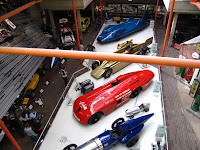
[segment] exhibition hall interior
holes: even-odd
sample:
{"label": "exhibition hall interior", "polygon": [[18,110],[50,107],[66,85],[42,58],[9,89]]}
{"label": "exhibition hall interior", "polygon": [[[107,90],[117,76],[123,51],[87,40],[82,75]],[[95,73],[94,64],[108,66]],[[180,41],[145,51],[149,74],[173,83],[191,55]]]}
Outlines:
{"label": "exhibition hall interior", "polygon": [[122,150],[196,150],[200,149],[200,62],[200,0],[55,0],[0,0],[0,150]]}

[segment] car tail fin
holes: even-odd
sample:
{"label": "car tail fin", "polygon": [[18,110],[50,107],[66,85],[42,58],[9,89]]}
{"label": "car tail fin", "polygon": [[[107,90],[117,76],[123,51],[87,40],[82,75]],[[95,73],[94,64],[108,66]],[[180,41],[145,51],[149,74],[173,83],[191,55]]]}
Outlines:
{"label": "car tail fin", "polygon": [[145,45],[147,46],[151,44],[153,40],[153,37],[150,38],[145,41]]}
{"label": "car tail fin", "polygon": [[143,18],[142,16],[142,20],[147,20],[148,18],[148,7],[147,10],[145,12]]}

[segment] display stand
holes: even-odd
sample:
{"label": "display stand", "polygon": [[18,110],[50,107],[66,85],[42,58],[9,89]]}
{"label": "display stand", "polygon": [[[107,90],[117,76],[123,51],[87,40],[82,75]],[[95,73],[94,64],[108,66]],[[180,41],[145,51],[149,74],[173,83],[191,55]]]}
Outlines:
{"label": "display stand", "polygon": [[[161,93],[159,93],[155,96],[153,92],[155,82],[159,80],[159,72],[157,68],[150,66],[147,68],[142,69],[139,65],[133,63],[129,65],[123,69],[112,75],[108,79],[101,78],[97,80],[90,75],[91,70],[87,72],[76,78],[76,82],[74,81],[69,89],[68,94],[72,99],[65,98],[44,140],[44,141],[40,147],[40,150],[55,150],[53,149],[62,150],[66,146],[73,143],[77,144],[79,146],[100,134],[106,130],[111,130],[111,123],[122,116],[125,120],[129,120],[125,116],[125,110],[129,109],[135,106],[138,106],[143,103],[150,103],[150,107],[149,112],[142,112],[135,115],[135,118],[152,113],[155,115],[147,121],[144,125],[143,130],[139,134],[139,140],[132,148],[140,148],[140,150],[151,150],[151,145],[156,142],[155,134],[157,129],[158,125],[164,125],[163,110],[161,99]],[[102,118],[96,123],[92,125],[83,125],[78,122],[73,115],[73,103],[79,96],[84,95],[79,91],[75,91],[75,89],[77,82],[81,82],[89,78],[94,84],[94,89],[106,83],[120,75],[126,73],[146,69],[151,70],[155,75],[149,87],[145,91],[141,91],[139,95],[134,98],[130,98],[129,101],[111,113],[106,116],[102,116]],[[133,43],[140,43],[144,42],[147,38],[154,37],[153,31],[148,27],[143,30],[130,35],[124,38],[119,41],[115,41],[110,43],[100,44],[95,40],[93,46],[95,46],[97,52],[106,52],[111,53],[117,50],[117,45],[126,41],[133,39]],[[128,149],[125,144],[120,144],[120,143],[111,149],[116,150],[124,150]],[[86,59],[85,65],[88,66],[88,61]],[[100,34],[105,25],[104,24],[100,32]],[[160,142],[164,143],[164,139]]]}

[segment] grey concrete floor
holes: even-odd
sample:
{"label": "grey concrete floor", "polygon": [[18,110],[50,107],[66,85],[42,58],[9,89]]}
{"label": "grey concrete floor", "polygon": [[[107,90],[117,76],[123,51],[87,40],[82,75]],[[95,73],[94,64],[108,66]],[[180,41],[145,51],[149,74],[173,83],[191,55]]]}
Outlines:
{"label": "grey concrete floor", "polygon": [[[200,120],[199,120],[186,111],[186,107],[191,104],[193,100],[189,95],[189,87],[182,83],[180,77],[175,74],[175,67],[162,66],[161,74],[163,83],[163,96],[164,100],[165,110],[166,123],[168,127],[167,129],[168,137],[169,150],[195,150],[199,149],[200,144],[199,143],[200,140],[199,137],[200,130],[198,130],[198,127],[200,123]],[[164,40],[166,28],[158,22],[156,25],[156,38],[158,45],[158,56],[161,56]],[[165,57],[173,57],[177,58],[179,54],[178,50],[167,45],[166,48],[165,53]]]}
{"label": "grey concrete floor", "polygon": [[[200,132],[199,128],[200,120],[195,117],[186,111],[186,107],[192,103],[193,99],[188,95],[189,91],[189,87],[180,82],[180,77],[176,76],[175,71],[175,67],[162,66],[161,74],[163,83],[163,91],[165,110],[168,137],[169,150],[198,150],[200,145]],[[47,74],[41,79],[36,90],[37,94],[42,87],[44,89],[44,93],[37,95],[44,99],[44,106],[45,107],[41,108],[34,104],[34,108],[44,114],[41,122],[43,126],[44,126],[48,119],[58,100],[64,89],[64,82],[62,79],[58,69],[55,67],[52,69],[47,70]],[[163,45],[165,34],[166,28],[157,21],[156,28],[156,40],[158,44],[158,56],[160,56],[162,52]],[[69,79],[74,72],[83,66],[80,64],[80,60],[74,59],[65,59],[66,61],[63,66],[67,66]],[[27,135],[24,138],[20,138],[17,133],[13,133],[13,135],[23,150],[31,150],[34,145]],[[87,44],[91,43],[94,39],[96,35],[95,27],[91,25],[87,33],[83,33],[83,44],[86,49]],[[13,150],[15,149],[6,136],[0,144],[0,150]],[[178,57],[179,51],[167,45],[165,53],[165,57]],[[47,86],[44,84],[47,80],[51,83]],[[49,57],[45,60],[49,63]]]}

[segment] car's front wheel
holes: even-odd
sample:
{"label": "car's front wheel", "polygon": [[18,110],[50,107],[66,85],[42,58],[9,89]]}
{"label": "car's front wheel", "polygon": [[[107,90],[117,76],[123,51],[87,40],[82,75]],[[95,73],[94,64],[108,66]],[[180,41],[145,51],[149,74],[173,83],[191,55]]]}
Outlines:
{"label": "car's front wheel", "polygon": [[126,142],[126,147],[129,147],[127,148],[131,147],[137,143],[139,139],[139,136],[137,135],[128,140],[127,144]]}
{"label": "car's front wheel", "polygon": [[75,144],[71,144],[67,146],[62,150],[75,150],[77,147],[77,145]]}
{"label": "car's front wheel", "polygon": [[132,119],[134,118],[134,115],[128,116],[131,120]]}
{"label": "car's front wheel", "polygon": [[92,64],[92,70],[93,70],[99,66],[100,65],[98,61],[94,61]]}
{"label": "car's front wheel", "polygon": [[104,73],[103,76],[105,78],[106,78],[110,77],[112,73],[112,69],[111,68],[107,68]]}
{"label": "car's front wheel", "polygon": [[94,114],[89,118],[88,123],[89,124],[93,124],[100,120],[102,113],[99,112]]}
{"label": "car's front wheel", "polygon": [[134,98],[139,95],[140,92],[140,88],[135,89],[131,94],[130,97],[133,98]]}

